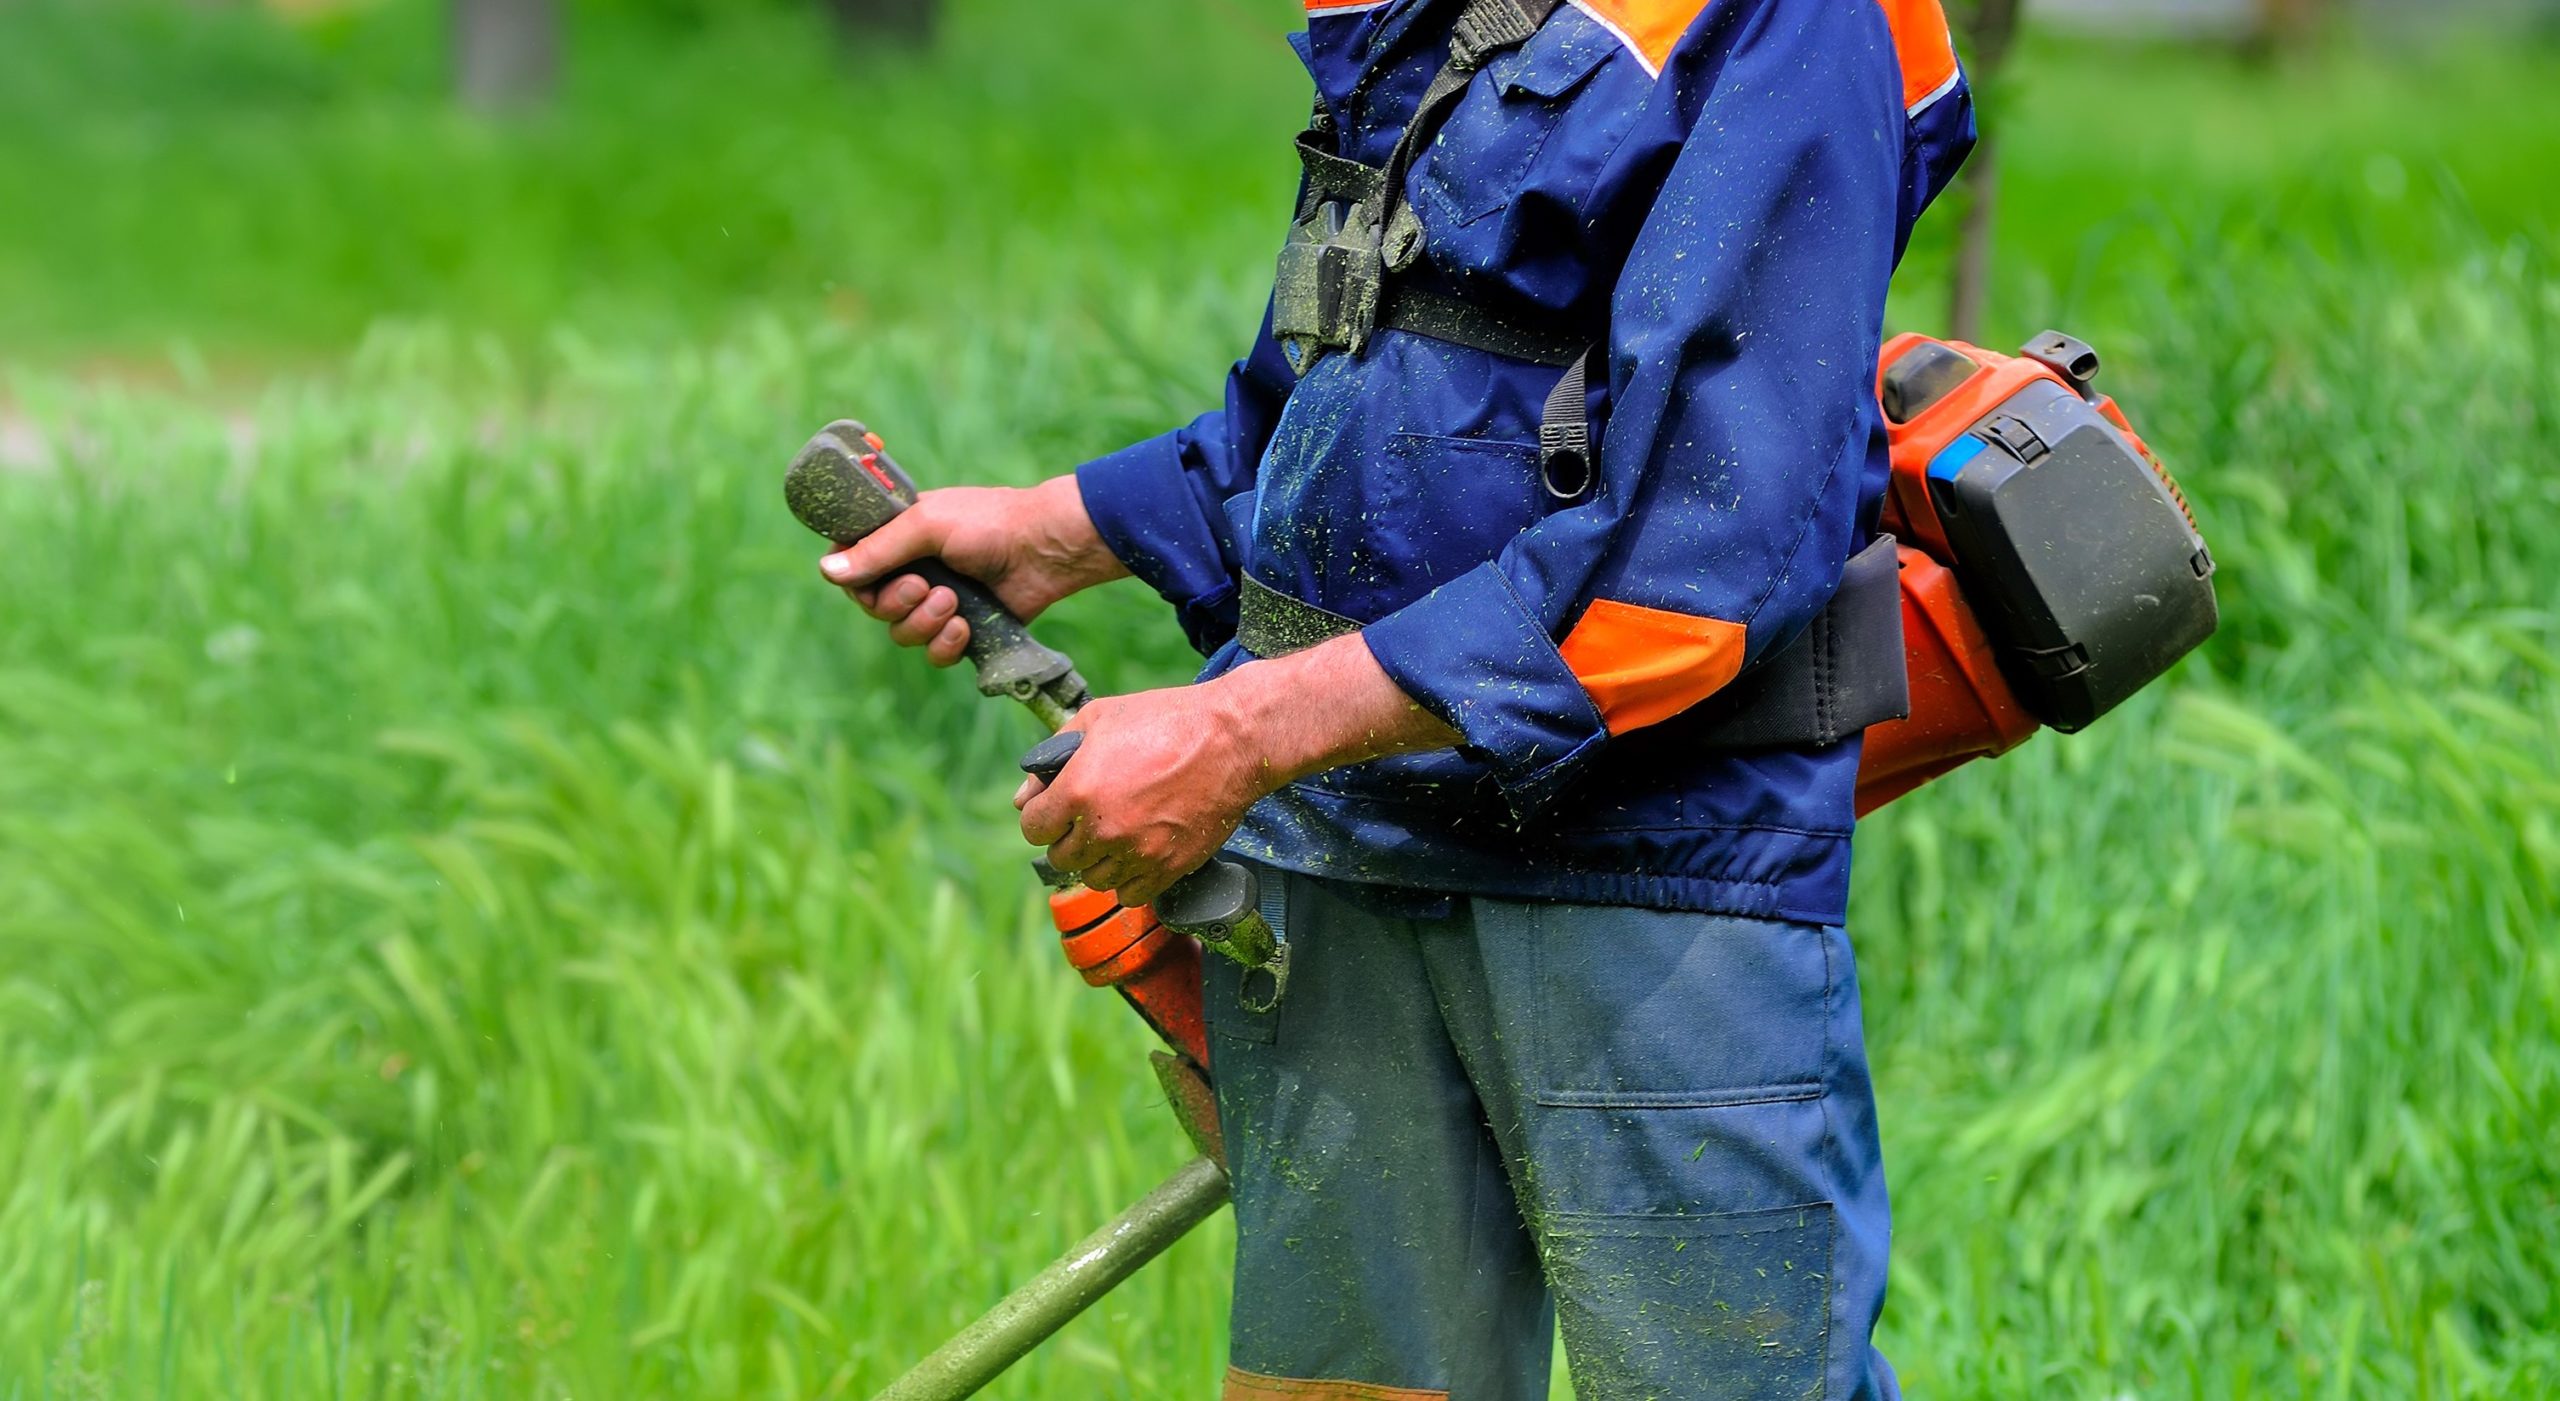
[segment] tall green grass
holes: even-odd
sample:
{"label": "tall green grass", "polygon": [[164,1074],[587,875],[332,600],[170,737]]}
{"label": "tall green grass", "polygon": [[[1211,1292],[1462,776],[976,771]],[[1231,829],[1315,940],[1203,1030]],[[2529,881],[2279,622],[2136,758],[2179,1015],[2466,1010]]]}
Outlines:
{"label": "tall green grass", "polygon": [[[921,424],[937,402],[1008,403],[1025,424],[1064,419],[1111,386],[1060,363],[1093,333],[1038,326],[995,337],[766,336],[690,360],[553,362],[544,403],[491,411],[459,346],[386,336],[342,380],[269,391],[245,431],[72,387],[44,413],[87,434],[58,472],[5,482],[12,590],[0,694],[0,1073],[21,1089],[0,1104],[0,1371],[36,1390],[184,1394],[854,1394],[1185,1150],[1144,1083],[1138,1027],[1056,968],[999,783],[1020,723],[870,640],[812,575],[812,544],[778,508],[778,465],[800,431],[846,401]],[[1218,1245],[1205,1239],[1137,1285],[1033,1375],[1072,1395],[1104,1376],[1163,1392],[1214,1363],[1213,1333],[1151,1335],[1157,1321],[1214,1315]],[[1179,642],[1107,605],[1056,628],[1111,685],[1174,672]],[[1035,459],[991,408],[912,437],[916,457],[1024,476]]]}
{"label": "tall green grass", "polygon": [[[603,339],[668,345],[768,316],[857,326],[1069,307],[1124,327],[1122,354],[1153,355],[1151,327],[1128,307],[1166,289],[1252,276],[1274,248],[1295,174],[1285,137],[1304,116],[1306,79],[1280,37],[1298,11],[1284,0],[1152,5],[952,0],[945,42],[929,55],[837,44],[804,0],[590,0],[574,6],[563,92],[550,109],[501,122],[467,116],[449,102],[434,0],[366,0],[292,27],[251,6],[166,6],[169,0],[17,0],[0,9],[0,210],[0,331],[0,351],[150,374],[173,340],[233,365],[322,365],[385,319],[460,325],[535,347],[564,325]],[[2216,52],[2043,37],[1990,97],[2009,151],[2006,265],[2034,307],[2129,276],[2126,228],[2164,211],[2189,224],[2246,190],[2246,210],[2332,252],[2360,244],[2407,266],[2441,263],[2438,210],[2448,183],[2490,238],[2559,234],[2547,181],[2560,156],[2560,53],[2486,50],[2459,40],[2387,59],[2350,49],[2319,63],[2261,73]],[[1913,287],[1935,289],[1945,230],[1929,224],[1918,239]]]}
{"label": "tall green grass", "polygon": [[[930,268],[935,281],[837,306],[688,269],[571,295],[560,188],[643,220],[653,186],[615,193],[602,110],[508,137],[350,88],[289,142],[216,90],[228,57],[188,81],[204,132],[173,145],[259,189],[358,158],[328,130],[356,110],[490,228],[488,299],[410,306],[334,355],[345,318],[398,283],[325,259],[336,214],[272,224],[273,254],[237,253],[279,313],[136,291],[190,285],[171,243],[118,280],[63,277],[4,400],[47,445],[45,466],[0,474],[0,1392],[0,1396],[861,1396],[1186,1155],[1142,1068],[1143,1030],[1059,966],[1002,799],[1025,724],[892,650],[812,577],[812,543],[778,506],[778,467],[816,423],[858,410],[927,475],[1022,481],[1190,413],[1256,313],[1288,60],[1247,27],[1185,30],[1204,73],[1269,75],[1169,110],[1052,54],[1062,22],[988,7],[930,73],[871,99],[884,120],[1017,161],[975,183],[899,144],[845,140],[873,220],[760,235],[782,265]],[[2144,200],[2062,142],[2019,145],[2012,199],[2072,213],[2015,261],[2005,314],[2079,329],[2195,496],[2223,564],[2224,633],[2167,685],[2079,738],[2048,737],[1900,803],[1863,833],[1855,911],[1901,1231],[1883,1343],[1919,1396],[2545,1396],[2560,1388],[2560,967],[2548,945],[2560,898],[2560,273],[2493,149],[2460,168],[2419,140],[2266,170],[2331,141],[2307,120]],[[1221,1361],[1228,1227],[1217,1223],[1140,1277],[997,1388],[1019,1397],[1206,1395]],[[1178,680],[1186,658],[1158,608],[1115,590],[1042,622],[1107,690]],[[737,29],[732,88],[669,82],[667,130],[697,153],[767,138],[730,92],[839,82],[819,59]],[[151,388],[65,369],[85,305],[123,346],[193,340]],[[2323,82],[2374,85],[2424,130],[2423,77],[2283,75],[2212,103],[2316,115]],[[2171,175],[2196,121],[2110,137],[2127,164]],[[251,379],[229,366],[284,344],[333,364]],[[538,168],[568,162],[559,184],[469,187],[470,170]],[[1113,184],[1098,204],[1050,158],[1071,143]],[[2473,60],[2488,92],[2529,87],[2536,63]],[[810,125],[771,150],[776,192],[812,153]],[[2119,83],[2103,61],[2061,54],[2051,82]],[[2412,173],[2397,198],[2363,181],[2374,153]],[[65,143],[145,120],[108,102]],[[71,202],[98,240],[124,237],[99,201]],[[42,236],[6,222],[0,264]],[[1925,265],[1899,319],[1929,314]]]}
{"label": "tall green grass", "polygon": [[1305,116],[1304,74],[1282,41],[1290,11],[1272,0],[1150,7],[961,2],[934,54],[839,44],[811,2],[757,6],[718,24],[672,28],[591,4],[573,14],[561,98],[544,111],[493,121],[455,109],[441,68],[440,4],[425,0],[356,5],[319,27],[283,27],[253,7],[134,8],[131,0],[20,0],[0,10],[0,207],[26,213],[0,222],[0,346],[128,362],[181,338],[294,364],[340,349],[385,319],[459,324],[536,345],[558,327],[661,344],[770,313],[855,324],[1102,301],[1238,272],[1222,255],[1241,244],[1272,248],[1293,187],[1287,136]]}

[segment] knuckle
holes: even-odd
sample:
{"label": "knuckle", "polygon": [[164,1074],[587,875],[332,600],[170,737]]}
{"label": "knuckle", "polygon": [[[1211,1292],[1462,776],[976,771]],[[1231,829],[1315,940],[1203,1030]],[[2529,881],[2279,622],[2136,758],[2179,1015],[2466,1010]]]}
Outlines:
{"label": "knuckle", "polygon": [[909,528],[919,539],[928,542],[939,541],[948,535],[954,516],[952,504],[944,493],[936,491],[922,494],[915,504],[897,518],[910,523]]}

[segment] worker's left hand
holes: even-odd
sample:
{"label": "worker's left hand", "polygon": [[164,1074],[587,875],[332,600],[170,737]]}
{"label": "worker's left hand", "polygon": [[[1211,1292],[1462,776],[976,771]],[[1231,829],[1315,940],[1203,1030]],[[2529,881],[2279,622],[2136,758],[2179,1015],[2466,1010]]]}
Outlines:
{"label": "worker's left hand", "polygon": [[1062,872],[1077,873],[1088,887],[1116,891],[1123,906],[1150,904],[1168,885],[1213,857],[1252,803],[1279,785],[1255,742],[1254,727],[1228,702],[1232,688],[1215,681],[1097,700],[1080,710],[1070,728],[1086,732],[1081,747],[1053,785],[1030,777],[1014,795],[1025,839],[1048,848],[1048,861]]}

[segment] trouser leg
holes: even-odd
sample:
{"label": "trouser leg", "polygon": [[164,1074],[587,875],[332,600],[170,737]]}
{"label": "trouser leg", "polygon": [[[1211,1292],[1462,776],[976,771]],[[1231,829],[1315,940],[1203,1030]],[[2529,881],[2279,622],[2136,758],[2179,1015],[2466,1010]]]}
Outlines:
{"label": "trouser leg", "polygon": [[1453,937],[1423,940],[1440,1006],[1513,1166],[1520,1202],[1554,1292],[1578,1396],[1588,1401],[1628,1398],[1895,1397],[1896,1383],[1869,1340],[1884,1294],[1887,1210],[1851,953],[1844,931],[1779,921],[1627,909],[1476,901]]}
{"label": "trouser leg", "polygon": [[1361,1398],[1365,1401],[1541,1401],[1547,1393],[1554,1324],[1534,1253],[1508,1187],[1502,1157],[1432,997],[1413,923],[1380,917],[1312,880],[1265,872],[1286,897],[1281,918],[1294,958],[1288,994],[1276,1012],[1255,1015],[1240,1004],[1235,966],[1212,956],[1205,970],[1213,1068],[1233,1182],[1238,1236],[1228,1398]]}

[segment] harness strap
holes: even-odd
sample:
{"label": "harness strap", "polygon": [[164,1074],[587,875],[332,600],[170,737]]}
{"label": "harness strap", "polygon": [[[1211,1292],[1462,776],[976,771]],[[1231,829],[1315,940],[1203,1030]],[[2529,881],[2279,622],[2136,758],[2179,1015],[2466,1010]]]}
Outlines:
{"label": "harness strap", "polygon": [[[1338,131],[1320,94],[1297,144],[1305,179],[1296,219],[1275,271],[1274,335],[1302,376],[1329,350],[1360,354],[1374,330],[1399,329],[1505,356],[1561,367],[1572,363],[1587,335],[1571,338],[1515,322],[1446,295],[1402,286],[1399,276],[1419,261],[1427,238],[1420,217],[1403,196],[1406,177],[1446,110],[1459,99],[1486,60],[1532,39],[1562,0],[1467,0],[1452,26],[1448,56],[1430,79],[1382,164],[1373,167],[1340,155]],[[1370,66],[1352,93],[1353,101],[1387,65]]]}
{"label": "harness strap", "polygon": [[1477,305],[1418,287],[1406,286],[1393,289],[1377,315],[1377,328],[1398,330],[1515,359],[1561,368],[1582,363],[1589,342],[1583,337],[1522,324],[1502,318]]}
{"label": "harness strap", "polygon": [[1880,535],[1846,564],[1837,592],[1801,634],[1782,651],[1749,668],[1692,712],[1700,740],[1714,748],[1739,750],[1833,744],[1871,726],[1911,714],[1897,543],[1890,535]]}
{"label": "harness strap", "polygon": [[[1527,41],[1560,4],[1562,0],[1470,0],[1455,22],[1449,58],[1429,81],[1414,113],[1400,133],[1383,168],[1384,202],[1378,227],[1392,232],[1403,203],[1403,185],[1413,158],[1445,108],[1463,93],[1484,61]],[[1390,267],[1399,266],[1391,255]]]}
{"label": "harness strap", "polygon": [[[1856,735],[1868,727],[1910,714],[1897,546],[1891,536],[1881,536],[1847,563],[1839,589],[1803,633],[1782,650],[1765,657],[1681,719],[1682,730],[1702,747],[1717,750],[1824,747]],[[1281,593],[1247,573],[1240,578],[1238,643],[1257,659],[1286,655],[1362,629],[1361,622]]]}
{"label": "harness strap", "polygon": [[1238,643],[1255,658],[1267,659],[1302,651],[1329,640],[1359,631],[1363,623],[1272,589],[1248,572],[1240,575]]}

